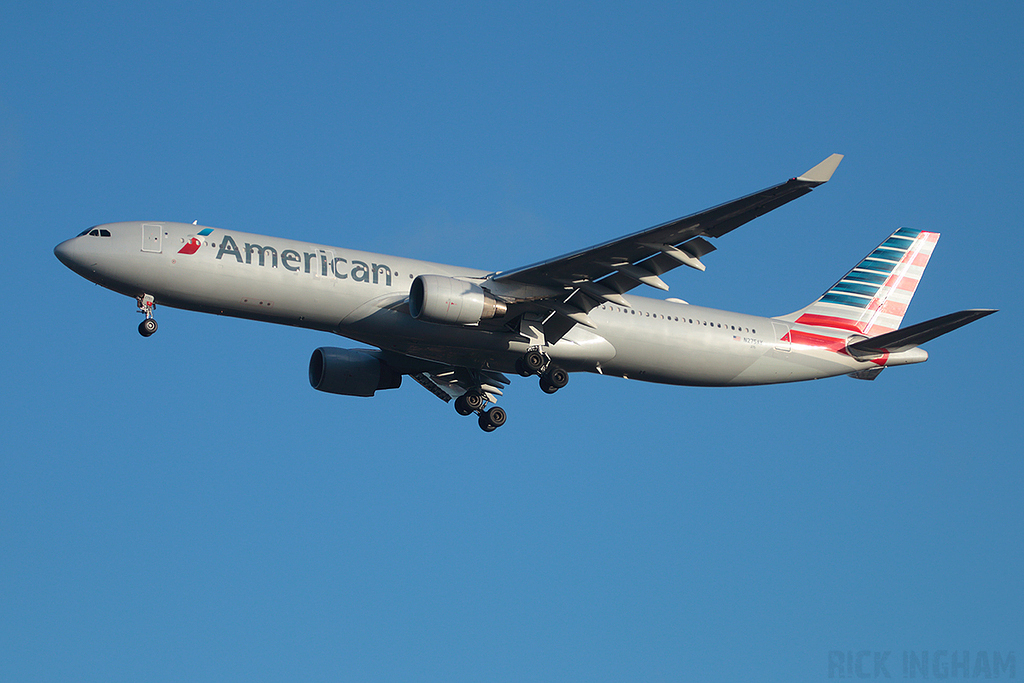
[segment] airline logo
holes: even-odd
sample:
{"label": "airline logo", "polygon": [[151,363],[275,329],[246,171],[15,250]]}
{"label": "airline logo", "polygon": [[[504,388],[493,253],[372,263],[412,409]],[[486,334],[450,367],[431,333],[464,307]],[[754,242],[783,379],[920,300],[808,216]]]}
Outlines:
{"label": "airline logo", "polygon": [[814,303],[795,322],[807,325],[840,329],[871,335],[880,334],[898,329],[940,234],[905,228],[900,228]]}
{"label": "airline logo", "polygon": [[213,229],[209,228],[205,228],[197,233],[197,236],[192,236],[186,244],[180,249],[178,253],[188,255],[195,254],[202,245],[202,241],[198,238],[207,236],[213,232]]}

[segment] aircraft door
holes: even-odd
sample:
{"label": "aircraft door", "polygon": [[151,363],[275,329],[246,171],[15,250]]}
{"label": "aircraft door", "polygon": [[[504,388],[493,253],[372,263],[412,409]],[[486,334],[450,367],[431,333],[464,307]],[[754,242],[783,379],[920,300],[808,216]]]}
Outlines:
{"label": "aircraft door", "polygon": [[772,324],[774,335],[774,348],[779,351],[784,352],[790,352],[791,346],[790,327],[784,323],[772,320]]}
{"label": "aircraft door", "polygon": [[161,225],[156,225],[144,224],[142,227],[143,232],[142,251],[147,252],[160,253],[162,250],[162,234],[163,230]]}

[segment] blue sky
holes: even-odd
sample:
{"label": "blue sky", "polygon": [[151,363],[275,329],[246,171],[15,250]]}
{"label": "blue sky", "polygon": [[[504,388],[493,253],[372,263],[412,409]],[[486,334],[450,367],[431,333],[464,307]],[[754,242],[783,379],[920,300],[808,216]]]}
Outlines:
{"label": "blue sky", "polygon": [[[1020,226],[1024,9],[1017,3],[680,3],[174,4],[38,2],[8,6],[0,30],[0,196],[8,250],[1,276],[5,347],[0,496],[0,677],[5,680],[714,681],[827,679],[831,650],[890,652],[888,672],[900,679],[903,651],[1021,652],[1024,644],[1021,364]],[[704,305],[764,315],[786,314],[812,300],[898,226],[938,231],[943,235],[906,319],[909,324],[973,306],[1002,312],[930,343],[928,364],[888,370],[872,383],[841,378],[799,385],[724,390],[666,387],[581,375],[553,397],[521,378],[505,394],[510,423],[490,436],[412,383],[369,400],[318,394],[306,382],[306,363],[314,347],[346,343],[323,334],[160,308],[158,335],[139,337],[134,302],[84,281],[54,259],[52,246],[90,225],[119,220],[177,220],[491,269],[511,268],[613,238],[760,189],[802,172],[835,151],[848,155],[829,185],[718,240],[706,272],[672,272],[671,295]]]}

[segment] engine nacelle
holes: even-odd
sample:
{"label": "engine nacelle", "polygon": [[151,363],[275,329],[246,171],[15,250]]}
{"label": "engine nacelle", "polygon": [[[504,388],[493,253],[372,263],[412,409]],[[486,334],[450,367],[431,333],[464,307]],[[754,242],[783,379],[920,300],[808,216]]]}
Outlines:
{"label": "engine nacelle", "polygon": [[366,351],[324,347],[320,347],[313,352],[309,365],[309,380],[312,387],[317,390],[335,394],[369,397],[374,395],[376,390],[398,388],[401,384],[401,374],[397,372]]}
{"label": "engine nacelle", "polygon": [[482,320],[504,316],[507,310],[506,303],[497,300],[478,285],[459,279],[436,275],[420,275],[414,279],[410,292],[410,312],[415,319],[438,323],[466,325],[477,324]]}

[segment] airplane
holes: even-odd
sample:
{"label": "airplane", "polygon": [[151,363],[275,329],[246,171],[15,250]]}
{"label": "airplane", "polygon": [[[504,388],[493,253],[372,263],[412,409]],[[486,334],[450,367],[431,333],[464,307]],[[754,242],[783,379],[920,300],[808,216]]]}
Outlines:
{"label": "airplane", "polygon": [[873,381],[884,368],[923,362],[929,357],[921,344],[996,311],[972,308],[900,329],[900,325],[940,234],[906,227],[895,231],[818,298],[793,314],[763,317],[696,306],[676,298],[656,299],[627,294],[641,285],[664,291],[670,289],[660,276],[681,265],[705,271],[704,257],[717,249],[709,242],[829,181],[843,157],[835,153],[800,176],[724,204],[556,258],[505,271],[486,271],[178,222],[142,221],[97,225],[54,247],[56,258],[83,278],[136,300],[144,338],[158,330],[153,310],[159,305],[330,332],[374,348],[316,348],[308,366],[312,388],[334,394],[369,397],[377,391],[398,388],[406,375],[466,416],[477,414],[479,426],[488,433],[505,424],[508,415],[496,402],[511,381],[505,373],[539,377],[540,388],[549,395],[565,387],[574,371],[673,385],[732,386],[793,382],[843,375]]}

